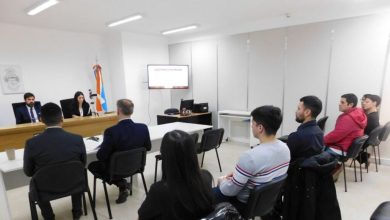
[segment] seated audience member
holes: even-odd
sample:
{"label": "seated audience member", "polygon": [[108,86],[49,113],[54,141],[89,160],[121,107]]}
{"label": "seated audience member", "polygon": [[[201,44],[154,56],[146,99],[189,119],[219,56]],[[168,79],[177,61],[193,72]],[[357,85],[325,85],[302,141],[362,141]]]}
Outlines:
{"label": "seated audience member", "polygon": [[92,115],[91,111],[90,106],[85,100],[84,94],[82,92],[78,91],[77,91],[74,96],[74,98],[72,104],[72,117],[77,117],[90,116]]}
{"label": "seated audience member", "polygon": [[341,152],[347,152],[350,146],[354,139],[363,135],[364,135],[364,129],[367,123],[367,118],[362,109],[356,107],[357,103],[357,99],[356,95],[351,93],[342,95],[340,101],[339,106],[339,110],[343,113],[337,118],[334,130],[327,134],[324,138],[324,142],[327,147],[326,151],[338,159],[343,153]]}
{"label": "seated audience member", "polygon": [[271,181],[276,178],[285,174],[288,169],[290,158],[290,151],[286,144],[275,138],[276,133],[280,126],[282,121],[281,109],[273,106],[263,106],[257,108],[251,112],[252,119],[252,133],[260,142],[260,144],[249,150],[243,153],[240,157],[233,173],[230,173],[218,179],[218,186],[213,189],[215,198],[217,203],[222,202],[229,202],[232,204],[241,212],[243,211],[249,198],[250,190],[258,186]]}
{"label": "seated audience member", "polygon": [[35,123],[40,121],[41,110],[41,106],[35,105],[35,98],[34,94],[28,92],[24,94],[24,96],[25,106],[21,106],[15,109],[16,124],[31,123]]}
{"label": "seated audience member", "polygon": [[[370,94],[366,94],[365,97],[364,101],[362,103],[362,107],[367,117],[367,125],[365,129],[364,130],[364,134],[369,135],[371,132],[373,130],[380,125],[379,123],[379,119],[378,106],[379,106],[381,102],[381,98],[379,96]],[[369,164],[369,162],[370,154],[365,152],[365,148],[368,146],[363,145],[364,149],[360,152],[360,155],[356,158],[359,162],[360,163],[365,164],[366,168],[368,168]]]}
{"label": "seated audience member", "polygon": [[213,209],[213,198],[210,185],[207,184],[208,180],[203,178],[199,166],[194,141],[186,132],[175,130],[164,135],[160,148],[162,159],[162,180],[152,184],[145,200],[138,211],[140,220],[155,219],[185,220],[199,219],[210,213]]}
{"label": "seated audience member", "polygon": [[305,96],[300,99],[296,113],[296,121],[301,124],[298,128],[296,132],[291,133],[288,137],[287,144],[290,150],[291,154],[291,161],[294,161],[299,158],[307,158],[317,154],[321,153],[324,147],[323,138],[324,135],[322,130],[317,126],[316,118],[322,110],[322,101],[315,96]]}
{"label": "seated audience member", "polygon": [[[61,128],[62,124],[62,112],[60,107],[53,103],[46,103],[42,108],[42,115],[41,113],[42,120],[46,127],[44,132],[26,141],[24,156],[24,171],[27,176],[31,177],[40,169],[46,166],[58,163],[72,161],[80,161],[86,164],[86,149],[82,137],[65,131]],[[72,207],[73,219],[79,219],[82,214],[81,205],[81,194],[74,194],[72,197]],[[38,202],[42,215],[45,220],[50,220],[55,218],[50,202]]]}
{"label": "seated audience member", "polygon": [[373,130],[380,125],[379,122],[379,115],[378,108],[381,103],[381,98],[377,95],[368,94],[364,100],[362,109],[364,110],[367,117],[367,125],[364,131],[365,134],[369,135],[372,130]]}
{"label": "seated audience member", "polygon": [[[101,176],[108,181],[110,175],[108,172],[110,158],[113,153],[119,151],[125,151],[141,147],[145,147],[148,152],[151,148],[151,142],[148,127],[144,124],[138,123],[134,123],[130,118],[133,113],[134,105],[132,101],[128,99],[121,99],[117,101],[117,111],[119,123],[105,130],[102,143],[99,147],[97,154],[98,161],[91,162],[88,166],[88,168],[92,174]],[[116,201],[117,204],[125,202],[128,196],[128,190],[127,183],[125,179],[120,178],[112,181],[111,183],[115,184],[119,189],[119,195]]]}

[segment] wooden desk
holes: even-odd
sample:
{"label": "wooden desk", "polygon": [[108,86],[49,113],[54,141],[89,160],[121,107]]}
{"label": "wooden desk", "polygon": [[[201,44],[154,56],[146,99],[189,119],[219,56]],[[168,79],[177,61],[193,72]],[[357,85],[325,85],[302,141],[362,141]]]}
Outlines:
{"label": "wooden desk", "polygon": [[208,125],[212,125],[212,116],[211,112],[208,112],[204,113],[191,113],[193,114],[187,116],[175,115],[157,115],[157,124],[159,125],[168,123],[179,122],[191,123],[198,124]]}
{"label": "wooden desk", "polygon": [[[63,128],[67,131],[80,135],[84,137],[92,136],[101,134],[107,128],[117,123],[117,116],[114,112],[110,114],[105,114],[98,117],[92,116],[88,117],[76,118],[64,119]],[[8,148],[24,148],[25,142],[34,135],[43,131],[45,127],[43,123],[28,123],[5,127],[0,127],[0,151],[3,151]]]}

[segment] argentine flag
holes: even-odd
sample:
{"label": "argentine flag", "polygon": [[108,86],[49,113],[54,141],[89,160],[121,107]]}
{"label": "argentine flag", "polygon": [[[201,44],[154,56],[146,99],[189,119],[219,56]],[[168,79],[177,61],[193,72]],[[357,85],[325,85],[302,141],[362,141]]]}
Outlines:
{"label": "argentine flag", "polygon": [[102,75],[101,70],[101,66],[98,64],[97,64],[93,66],[95,78],[96,80],[96,91],[97,95],[96,102],[96,110],[97,112],[101,112],[102,111],[107,112],[107,103],[105,95],[105,91],[104,88]]}

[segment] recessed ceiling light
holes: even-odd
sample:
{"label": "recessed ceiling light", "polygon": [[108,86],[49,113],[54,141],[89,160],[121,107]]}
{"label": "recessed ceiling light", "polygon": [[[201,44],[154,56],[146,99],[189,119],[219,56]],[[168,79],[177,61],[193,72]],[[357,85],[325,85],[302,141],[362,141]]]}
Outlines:
{"label": "recessed ceiling light", "polygon": [[108,27],[112,27],[116,26],[129,22],[141,19],[142,17],[143,19],[143,16],[139,14],[135,15],[134,15],[124,18],[121,19],[113,22],[108,23],[107,25]]}
{"label": "recessed ceiling light", "polygon": [[191,25],[189,26],[183,27],[175,29],[164,31],[163,30],[162,34],[165,35],[171,34],[184,31],[195,29],[199,27],[196,25]]}
{"label": "recessed ceiling light", "polygon": [[27,14],[31,16],[35,15],[50,7],[51,7],[59,3],[59,1],[57,0],[48,0],[41,2],[35,6],[28,10]]}

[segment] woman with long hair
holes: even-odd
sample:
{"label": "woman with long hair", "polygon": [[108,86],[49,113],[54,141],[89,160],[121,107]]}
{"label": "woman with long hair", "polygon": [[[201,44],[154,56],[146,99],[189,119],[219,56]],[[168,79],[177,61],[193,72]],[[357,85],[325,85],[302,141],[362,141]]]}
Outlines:
{"label": "woman with long hair", "polygon": [[90,106],[85,100],[84,95],[81,91],[77,91],[74,96],[74,98],[72,104],[72,117],[78,117],[89,116],[93,115],[91,113]]}
{"label": "woman with long hair", "polygon": [[195,148],[195,144],[190,135],[183,131],[175,130],[164,135],[160,148],[162,159],[162,180],[153,184],[145,200],[138,211],[140,220],[153,219],[161,219],[180,220],[184,219],[188,220],[201,218],[205,216],[213,210],[213,200],[211,187],[202,176],[199,166]]}

